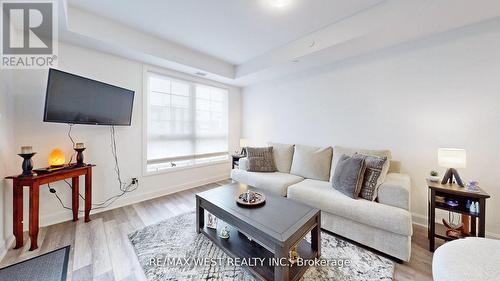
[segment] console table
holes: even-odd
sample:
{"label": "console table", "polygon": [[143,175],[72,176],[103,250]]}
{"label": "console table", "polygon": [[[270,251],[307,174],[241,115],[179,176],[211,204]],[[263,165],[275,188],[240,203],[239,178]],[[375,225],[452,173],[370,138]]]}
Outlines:
{"label": "console table", "polygon": [[73,221],[78,221],[79,199],[79,176],[85,176],[85,216],[84,221],[89,223],[90,219],[92,188],[92,169],[95,165],[87,164],[83,166],[72,165],[53,172],[41,174],[36,174],[29,176],[18,175],[5,177],[13,180],[13,233],[16,239],[15,249],[23,247],[23,187],[29,187],[29,234],[31,242],[30,252],[38,248],[37,241],[39,229],[39,195],[40,185],[46,184],[71,178],[72,180],[72,203]]}
{"label": "console table", "polygon": [[[432,253],[435,248],[435,238],[444,239],[442,240],[449,241],[455,239],[447,236],[443,228],[439,224],[435,223],[435,209],[440,209],[461,214],[465,217],[470,217],[470,236],[474,236],[485,237],[486,198],[490,198],[490,195],[481,189],[477,191],[468,191],[467,189],[456,184],[444,184],[433,182],[427,179],[427,183],[429,190],[428,215],[428,227],[429,249]],[[445,203],[436,202],[436,196],[444,197],[447,199],[453,199],[458,201],[458,206],[455,207],[449,206]],[[466,201],[469,200],[479,203],[479,211],[475,212],[471,212],[466,207]],[[476,225],[476,220],[478,220],[479,226]],[[462,223],[468,224],[467,220]]]}

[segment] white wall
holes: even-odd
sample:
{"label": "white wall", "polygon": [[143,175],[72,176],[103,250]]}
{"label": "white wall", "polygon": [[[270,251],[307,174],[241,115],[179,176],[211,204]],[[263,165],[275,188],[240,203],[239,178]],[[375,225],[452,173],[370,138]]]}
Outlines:
{"label": "white wall", "polygon": [[12,104],[12,81],[13,73],[2,70],[0,72],[0,257],[2,257],[8,247],[6,239],[9,236],[7,231],[10,230],[4,226],[12,217],[11,213],[5,211],[12,203],[4,199],[11,197],[12,191],[8,187],[9,182],[3,178],[13,172],[12,171],[11,163],[16,156],[12,154],[13,131],[12,110],[10,105]]}
{"label": "white wall", "polygon": [[500,51],[500,24],[498,20],[439,35],[422,41],[407,44],[369,55],[265,84],[243,88],[243,137],[249,138],[253,144],[260,144],[270,141],[315,145],[340,145],[370,148],[388,148],[392,150],[394,159],[402,161],[402,170],[410,174],[412,181],[412,210],[417,221],[425,224],[427,205],[427,190],[425,179],[431,169],[445,170],[437,166],[437,147],[457,147],[466,149],[468,157],[467,168],[460,171],[465,179],[478,179],[482,187],[493,197],[487,201],[487,232],[500,236],[500,187],[498,176],[500,165]]}
{"label": "white wall", "polygon": [[[226,163],[152,176],[142,177],[142,127],[143,65],[137,62],[95,51],[60,43],[59,48],[59,69],[134,90],[135,94],[132,127],[116,127],[118,156],[123,179],[128,181],[133,177],[139,178],[140,188],[118,200],[112,207],[140,201],[190,187],[229,177],[230,163]],[[15,146],[17,151],[21,145],[32,145],[38,154],[33,158],[36,167],[47,166],[47,156],[53,148],[60,147],[66,154],[67,160],[72,152],[72,145],[67,136],[68,125],[42,122],[48,70],[23,70],[14,72],[12,87],[15,91],[13,106],[16,126],[14,130]],[[86,162],[96,164],[93,175],[93,199],[95,203],[101,202],[112,195],[119,193],[110,146],[110,134],[108,126],[95,126],[75,125],[73,129],[73,138],[79,142],[84,142],[87,148],[84,154]],[[46,186],[42,186],[40,196],[40,224],[45,225],[71,219],[71,211],[63,209],[55,197],[49,193]],[[231,152],[237,149],[240,135],[240,88],[230,87],[229,99],[230,111],[229,146]],[[67,206],[71,204],[71,192],[65,183],[53,184]],[[20,172],[21,160],[18,156],[14,165],[14,172]],[[6,212],[11,216],[12,208],[6,208]],[[29,223],[25,215],[25,229]],[[27,198],[25,198],[25,207],[27,207]],[[11,226],[11,218],[7,221]],[[12,155],[16,151],[9,151]]]}

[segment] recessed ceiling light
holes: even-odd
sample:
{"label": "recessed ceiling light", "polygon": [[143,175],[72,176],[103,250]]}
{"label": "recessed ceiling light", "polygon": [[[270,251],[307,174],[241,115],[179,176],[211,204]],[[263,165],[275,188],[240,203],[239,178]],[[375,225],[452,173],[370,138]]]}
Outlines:
{"label": "recessed ceiling light", "polygon": [[290,4],[291,0],[268,0],[271,6],[278,8],[282,8]]}

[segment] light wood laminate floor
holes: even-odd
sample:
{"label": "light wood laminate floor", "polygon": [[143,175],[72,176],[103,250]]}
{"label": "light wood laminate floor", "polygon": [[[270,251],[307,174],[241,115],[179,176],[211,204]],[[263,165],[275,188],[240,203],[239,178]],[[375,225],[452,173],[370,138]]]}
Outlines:
{"label": "light wood laminate floor", "polygon": [[[84,223],[82,218],[77,222],[66,222],[41,228],[39,235],[39,249],[29,253],[29,241],[27,233],[23,233],[25,245],[22,249],[10,249],[0,263],[0,268],[53,250],[70,244],[71,248],[69,261],[68,280],[146,280],[135,254],[126,234],[145,226],[159,222],[170,217],[195,210],[195,193],[210,189],[231,182],[228,180],[202,186],[135,204],[96,214],[91,216],[92,222]],[[431,267],[432,255],[428,250],[427,230],[420,226],[415,225],[412,243],[412,257],[410,263],[396,264],[395,280],[432,280]]]}

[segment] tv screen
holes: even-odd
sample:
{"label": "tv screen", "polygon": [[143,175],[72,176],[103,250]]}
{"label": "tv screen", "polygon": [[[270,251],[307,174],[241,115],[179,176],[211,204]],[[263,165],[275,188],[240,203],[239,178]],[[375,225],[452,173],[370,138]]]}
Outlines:
{"label": "tv screen", "polygon": [[134,95],[134,91],[115,86],[54,69],[50,69],[49,71],[44,114],[44,122],[50,122],[80,124],[107,125],[124,125],[129,126],[131,122]]}

